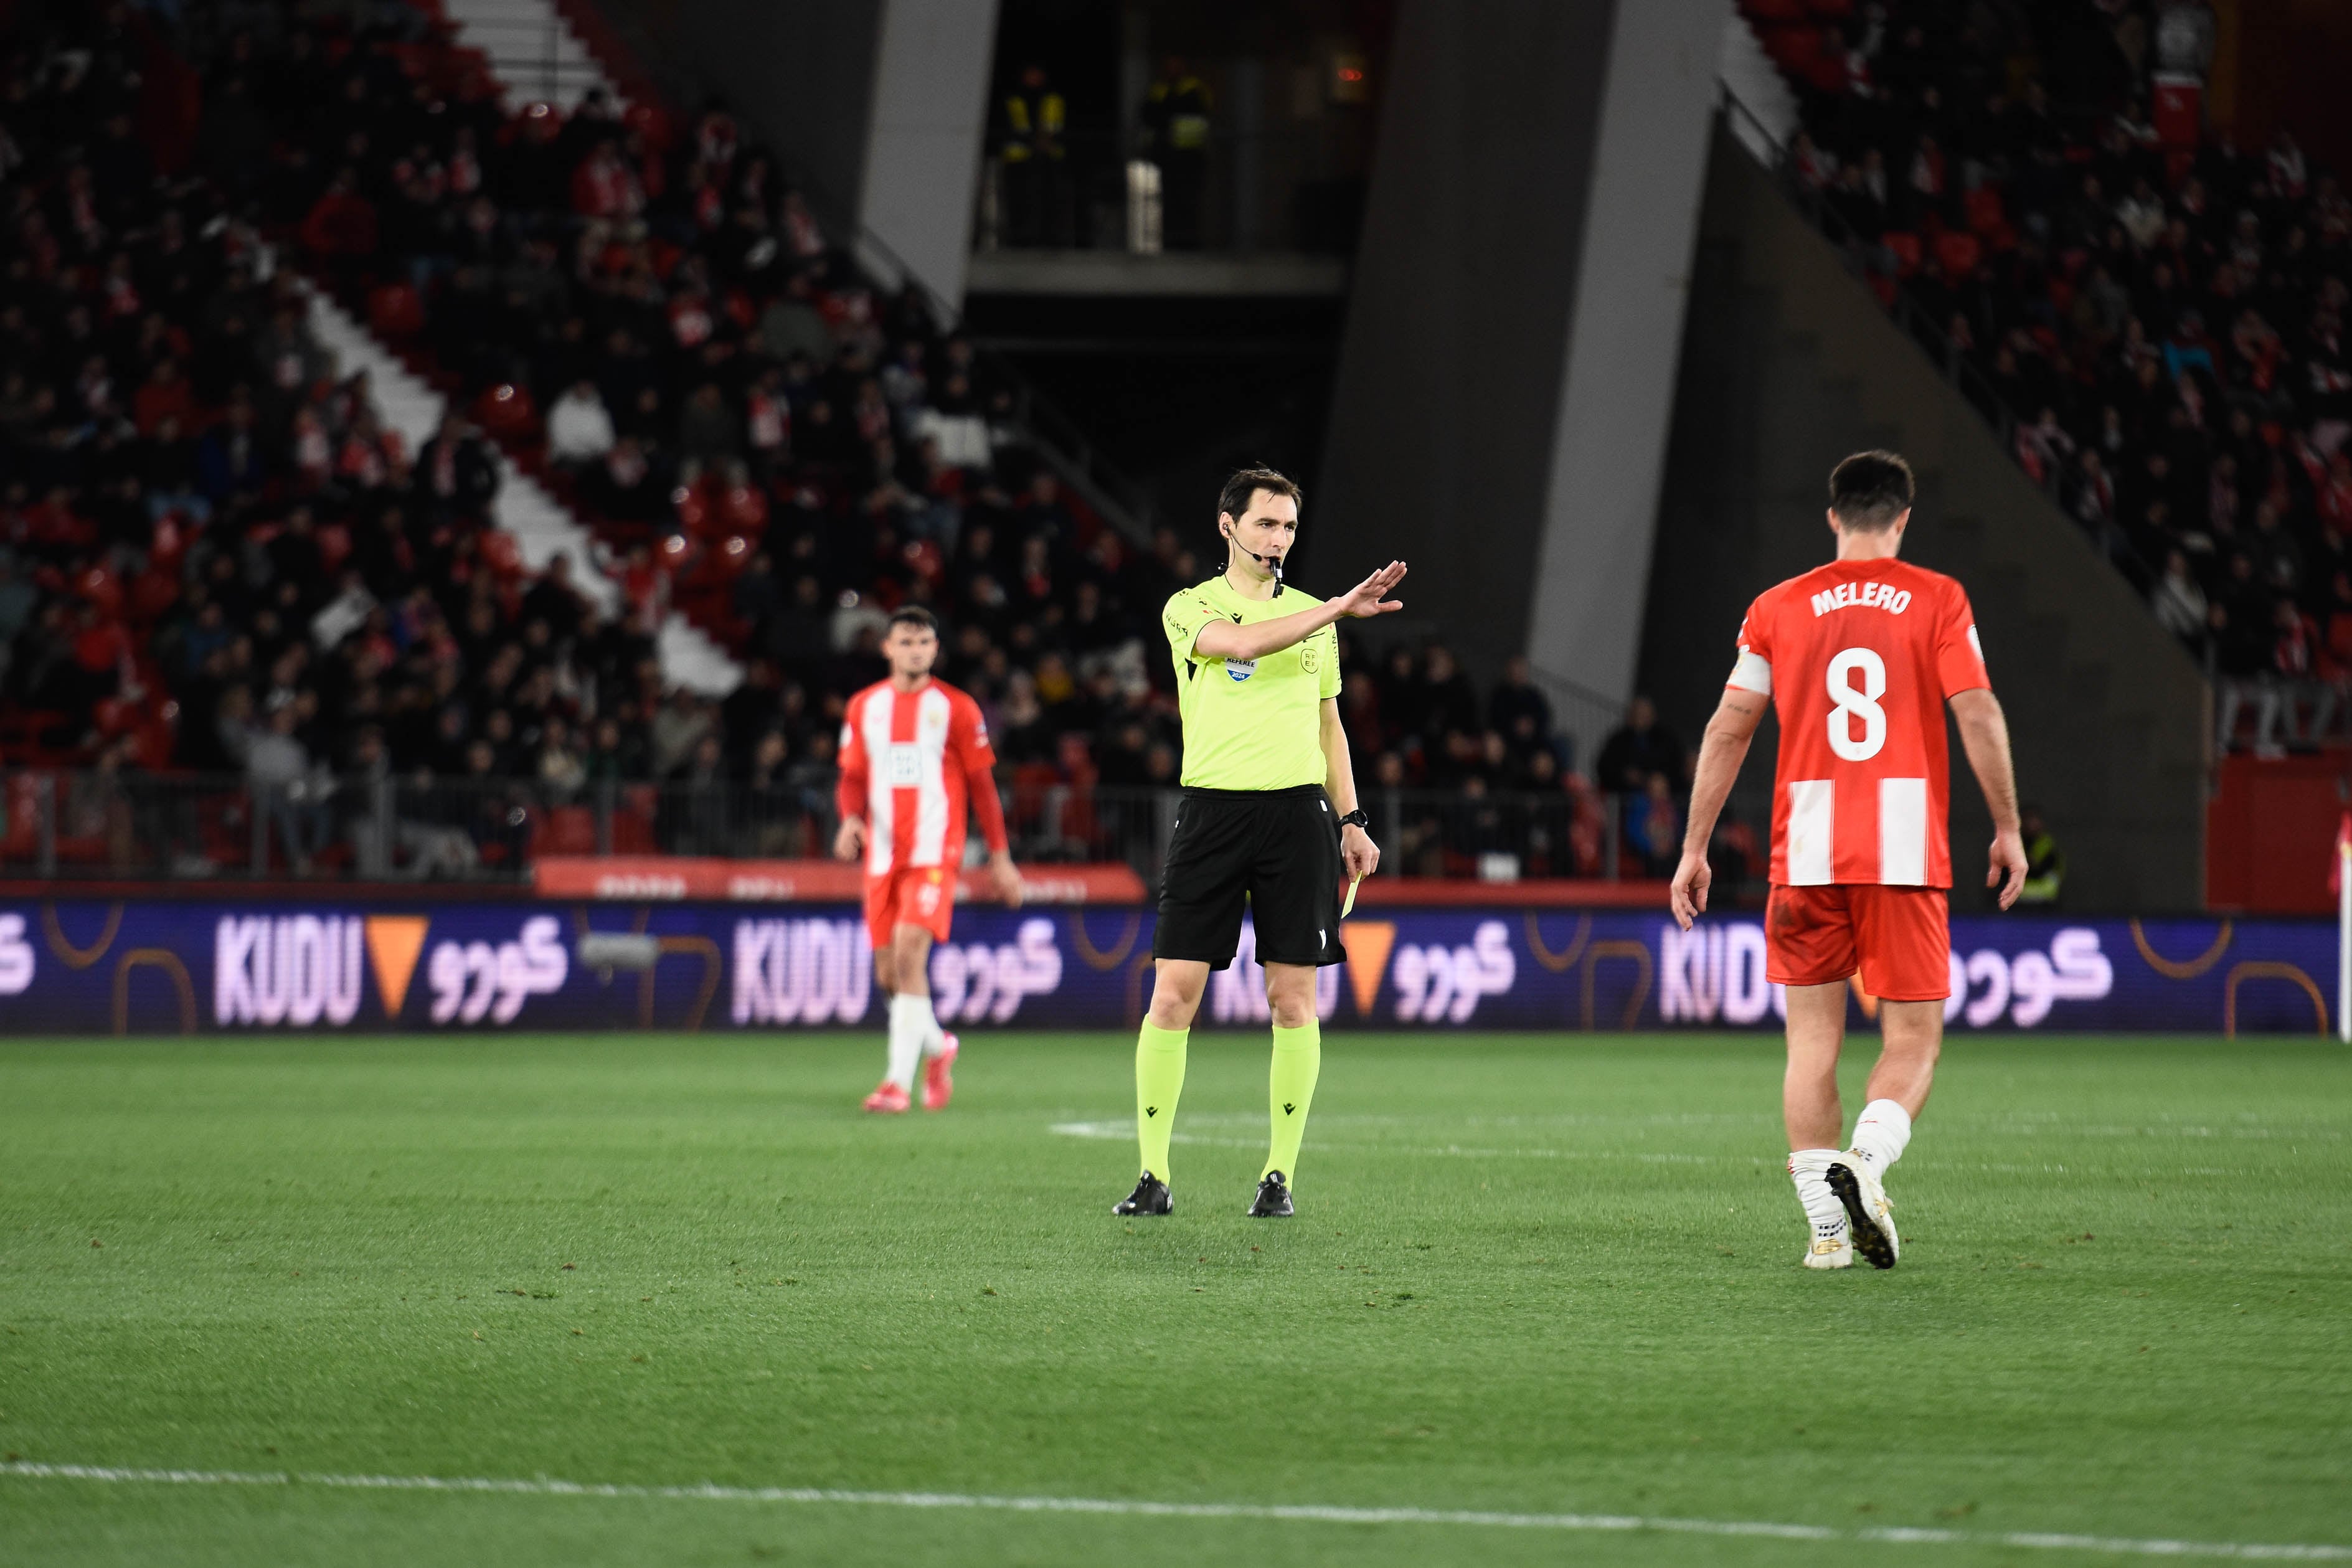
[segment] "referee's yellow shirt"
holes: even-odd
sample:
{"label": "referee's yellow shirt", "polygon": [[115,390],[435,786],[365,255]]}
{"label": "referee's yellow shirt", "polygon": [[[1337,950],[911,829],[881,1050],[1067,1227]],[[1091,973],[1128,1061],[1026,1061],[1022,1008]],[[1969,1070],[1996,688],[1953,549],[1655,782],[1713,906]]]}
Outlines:
{"label": "referee's yellow shirt", "polygon": [[1326,782],[1327,766],[1320,742],[1320,701],[1338,696],[1341,689],[1336,626],[1327,626],[1298,644],[1252,662],[1205,658],[1193,651],[1201,628],[1215,618],[1245,625],[1279,618],[1323,602],[1295,588],[1263,602],[1237,595],[1222,575],[1171,595],[1161,616],[1172,650],[1183,732],[1183,785],[1240,791],[1276,790]]}

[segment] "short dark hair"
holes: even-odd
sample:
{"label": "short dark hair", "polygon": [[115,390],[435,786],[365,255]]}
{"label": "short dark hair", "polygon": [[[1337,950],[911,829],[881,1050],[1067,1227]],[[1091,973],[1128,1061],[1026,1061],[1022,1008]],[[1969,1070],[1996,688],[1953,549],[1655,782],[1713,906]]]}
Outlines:
{"label": "short dark hair", "polygon": [[1830,479],[1830,504],[1842,528],[1864,532],[1883,531],[1913,505],[1916,490],[1914,472],[1903,457],[1887,450],[1870,450],[1849,456],[1835,467]]}
{"label": "short dark hair", "polygon": [[938,619],[930,610],[919,605],[908,605],[898,608],[889,616],[888,627],[893,628],[901,624],[912,625],[938,636],[940,628]]}
{"label": "short dark hair", "polygon": [[1244,514],[1255,493],[1261,490],[1290,499],[1303,509],[1303,489],[1297,482],[1278,471],[1264,466],[1255,466],[1237,470],[1225,481],[1219,497],[1218,509],[1220,515],[1230,515],[1238,521]]}

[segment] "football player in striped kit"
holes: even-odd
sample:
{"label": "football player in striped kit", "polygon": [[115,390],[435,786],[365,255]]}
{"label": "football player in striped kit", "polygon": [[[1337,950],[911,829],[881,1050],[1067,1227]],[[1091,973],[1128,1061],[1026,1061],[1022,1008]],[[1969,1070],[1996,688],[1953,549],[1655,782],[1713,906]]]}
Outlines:
{"label": "football player in striped kit", "polygon": [[[1780,726],[1766,935],[1769,980],[1786,985],[1788,1051],[1784,1092],[1790,1171],[1812,1229],[1804,1263],[1818,1269],[1850,1267],[1855,1250],[1877,1268],[1893,1267],[1900,1247],[1884,1183],[1929,1093],[1949,988],[1948,763],[1943,708],[1948,703],[1996,827],[1987,880],[2005,910],[2015,901],[2027,869],[2005,716],[1992,693],[1967,594],[1956,580],[1897,560],[1916,489],[1911,468],[1894,453],[1866,452],[1845,458],[1832,474],[1829,521],[1837,542],[1833,562],[1772,587],[1755,600],[1739,631],[1738,658],[1702,746],[1671,907],[1685,931],[1706,906],[1710,875],[1705,855],[1716,821],[1768,702],[1776,707]],[[1839,1148],[1843,1123],[1835,1075],[1845,1026],[1848,980],[1858,973],[1863,989],[1878,999],[1883,1044],[1851,1142]]]}
{"label": "football player in striped kit", "polygon": [[866,858],[865,909],[878,987],[887,995],[888,1043],[886,1078],[863,1104],[870,1113],[901,1113],[910,1107],[917,1066],[924,1064],[923,1107],[938,1111],[950,1102],[958,1038],[942,1030],[932,1010],[927,972],[931,945],[948,938],[966,836],[967,806],[976,817],[990,851],[989,876],[1006,904],[1018,908],[1023,895],[992,774],[995,761],[980,709],[969,695],[930,677],[940,646],[936,618],[918,605],[894,613],[881,647],[892,674],[850,698],[839,747],[837,858]]}

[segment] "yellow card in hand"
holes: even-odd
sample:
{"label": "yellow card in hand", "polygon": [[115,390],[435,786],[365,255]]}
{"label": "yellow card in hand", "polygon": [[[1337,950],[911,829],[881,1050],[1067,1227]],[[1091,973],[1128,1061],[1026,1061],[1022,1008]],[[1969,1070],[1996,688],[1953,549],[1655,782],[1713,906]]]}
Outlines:
{"label": "yellow card in hand", "polygon": [[1351,913],[1357,892],[1362,879],[1361,876],[1352,878],[1343,903],[1342,915],[1343,920]]}

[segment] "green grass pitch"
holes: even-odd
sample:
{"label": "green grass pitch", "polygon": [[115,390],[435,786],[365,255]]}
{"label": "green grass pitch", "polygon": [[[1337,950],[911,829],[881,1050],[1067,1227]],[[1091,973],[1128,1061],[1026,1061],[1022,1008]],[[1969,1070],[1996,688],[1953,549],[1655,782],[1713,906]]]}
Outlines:
{"label": "green grass pitch", "polygon": [[[1263,1034],[1202,1032],[1194,1037],[1170,1220],[1123,1222],[1108,1212],[1132,1182],[1130,1041],[1106,1036],[975,1036],[950,1112],[877,1121],[856,1110],[882,1055],[872,1036],[0,1041],[0,1559],[9,1563],[1743,1563],[2102,1562],[2117,1553],[2003,1543],[2011,1531],[2233,1543],[2352,1543],[2352,1058],[2324,1040],[2021,1037],[1958,1039],[1893,1191],[1908,1240],[1896,1271],[1809,1274],[1778,1128],[1779,1043],[1769,1037],[1330,1036],[1291,1222],[1244,1220],[1265,1142]],[[1827,1527],[1833,1538],[919,1508],[877,1504],[118,1483],[30,1477],[25,1463],[1276,1504],[1534,1511]],[[1849,1110],[1874,1039],[1849,1047]],[[1916,1544],[1869,1533],[1912,1527],[1955,1533]]]}

